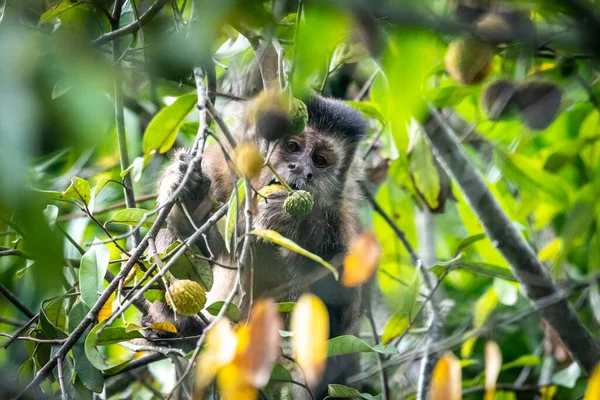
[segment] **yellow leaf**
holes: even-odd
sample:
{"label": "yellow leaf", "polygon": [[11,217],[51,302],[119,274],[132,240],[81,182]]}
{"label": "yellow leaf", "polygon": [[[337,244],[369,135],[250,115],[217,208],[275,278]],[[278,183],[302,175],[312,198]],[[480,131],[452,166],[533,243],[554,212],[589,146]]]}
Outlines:
{"label": "yellow leaf", "polygon": [[477,329],[481,328],[484,324],[488,317],[495,308],[498,302],[498,298],[496,293],[493,287],[490,287],[477,301],[474,308],[474,327]]}
{"label": "yellow leaf", "polygon": [[374,233],[368,230],[350,242],[348,254],[344,258],[344,268],[342,278],[342,285],[349,287],[355,287],[367,281],[374,273],[379,264],[381,253],[381,247]]}
{"label": "yellow leaf", "polygon": [[540,251],[538,255],[541,261],[547,262],[556,260],[559,256],[562,250],[563,242],[561,238],[555,238],[542,249]]}
{"label": "yellow leaf", "polygon": [[[273,300],[269,299],[256,301],[252,309],[247,327],[238,331],[238,346],[235,362],[240,368],[247,381],[257,388],[265,386],[268,382],[273,368],[280,353],[280,348],[281,338],[279,331],[283,328],[283,324],[279,314],[277,306]],[[242,336],[242,332],[247,333]]]}
{"label": "yellow leaf", "polygon": [[293,241],[272,230],[254,230],[248,233],[272,242],[311,259],[319,263],[331,271],[337,281],[339,277],[339,273],[332,265],[318,256],[301,247]]}
{"label": "yellow leaf", "polygon": [[495,400],[495,390],[498,377],[502,364],[502,355],[499,346],[493,341],[486,342],[485,351],[485,386],[486,390],[485,395],[485,400]]}
{"label": "yellow leaf", "polygon": [[[545,386],[540,389],[541,393],[541,400],[553,400],[558,388],[556,385],[547,385],[549,386]],[[589,400],[587,397],[583,400]],[[595,398],[597,397],[593,397],[591,398]]]}
{"label": "yellow leaf", "polygon": [[113,303],[114,297],[115,299],[116,292],[113,292],[110,296],[109,298],[101,309],[98,314],[98,322],[102,322],[106,320],[112,315]]}
{"label": "yellow leaf", "polygon": [[477,340],[477,337],[473,337],[466,340],[463,344],[461,348],[461,357],[464,358],[468,358],[472,355],[473,351],[473,348]]}
{"label": "yellow leaf", "polygon": [[600,399],[600,364],[598,364],[595,369],[590,379],[589,380],[585,395],[584,400],[595,400]]}
{"label": "yellow leaf", "polygon": [[231,328],[230,324],[226,319],[221,319],[212,327],[206,332],[206,350],[198,356],[197,362],[195,386],[195,390],[202,392],[211,382],[217,373],[218,369],[231,362],[235,357],[238,339],[236,335]]}
{"label": "yellow leaf", "polygon": [[433,372],[430,394],[431,396],[431,400],[460,400],[462,397],[462,374],[459,359],[450,352],[448,352],[439,360]]}
{"label": "yellow leaf", "polygon": [[217,377],[217,383],[222,400],[252,400],[257,399],[258,393],[257,389],[247,382],[241,368],[235,363],[229,363],[221,368]]}
{"label": "yellow leaf", "polygon": [[296,361],[304,373],[305,379],[308,385],[313,387],[318,384],[325,369],[327,356],[327,341],[329,337],[329,317],[325,304],[316,296],[312,294],[304,294],[297,303],[291,317],[291,327],[293,332],[292,345]]}
{"label": "yellow leaf", "polygon": [[176,328],[172,323],[168,322],[158,322],[160,323],[155,323],[150,325],[145,328],[147,329],[151,329],[163,331],[173,333],[177,333],[177,329]]}

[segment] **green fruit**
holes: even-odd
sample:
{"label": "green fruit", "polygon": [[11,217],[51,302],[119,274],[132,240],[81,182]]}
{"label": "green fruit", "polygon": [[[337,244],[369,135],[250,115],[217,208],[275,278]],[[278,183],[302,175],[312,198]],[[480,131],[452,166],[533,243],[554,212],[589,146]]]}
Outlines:
{"label": "green fruit", "polygon": [[451,42],[447,49],[444,61],[446,69],[452,78],[463,84],[472,84],[480,82],[488,76],[492,68],[492,61],[494,54],[494,49],[488,44],[472,37],[459,37]]}
{"label": "green fruit", "polygon": [[308,112],[306,104],[302,101],[293,97],[292,101],[291,114],[291,133],[295,135],[303,132],[308,122]]}
{"label": "green fruit", "polygon": [[258,197],[258,201],[259,203],[264,202],[262,203],[266,202],[265,197],[269,194],[279,192],[283,192],[286,190],[285,189],[282,185],[278,184],[274,184],[263,187],[258,192],[261,196]]}
{"label": "green fruit", "polygon": [[489,120],[496,121],[503,119],[510,116],[511,111],[515,109],[514,104],[514,95],[517,89],[516,85],[507,80],[497,80],[488,86],[482,94],[481,102],[484,109]]}
{"label": "green fruit", "polygon": [[175,280],[169,287],[170,296],[166,294],[167,304],[173,309],[173,303],[177,312],[182,315],[191,316],[196,314],[202,310],[205,305],[207,300],[205,291],[199,283],[191,280]]}
{"label": "green fruit", "polygon": [[284,211],[290,215],[299,217],[309,215],[314,205],[314,200],[312,196],[309,192],[302,190],[296,190],[289,195],[284,202],[283,207]]}
{"label": "green fruit", "polygon": [[547,81],[539,81],[535,80],[522,84],[517,90],[514,98],[521,115],[523,122],[529,129],[536,130],[545,130],[555,119],[559,113],[562,97],[562,92],[554,83]]}

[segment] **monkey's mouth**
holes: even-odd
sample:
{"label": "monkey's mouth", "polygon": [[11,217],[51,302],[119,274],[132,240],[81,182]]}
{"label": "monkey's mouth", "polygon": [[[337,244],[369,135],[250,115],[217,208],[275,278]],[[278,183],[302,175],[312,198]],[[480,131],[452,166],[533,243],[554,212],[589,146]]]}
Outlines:
{"label": "monkey's mouth", "polygon": [[[302,188],[295,182],[289,181],[287,181],[287,182],[287,184],[294,190],[298,190]],[[269,185],[281,185],[281,183],[278,178],[273,178],[269,183]],[[279,192],[272,192],[275,193],[280,193],[281,191]],[[284,191],[286,190],[281,190]]]}

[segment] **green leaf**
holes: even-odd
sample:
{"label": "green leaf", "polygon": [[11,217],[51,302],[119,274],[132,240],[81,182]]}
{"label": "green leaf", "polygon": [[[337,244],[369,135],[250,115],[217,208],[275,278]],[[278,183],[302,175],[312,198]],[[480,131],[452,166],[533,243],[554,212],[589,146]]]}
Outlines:
{"label": "green leaf", "polygon": [[538,365],[542,362],[539,357],[532,355],[524,355],[511,362],[506,363],[501,367],[501,371],[513,368],[520,367]]}
{"label": "green leaf", "polygon": [[[85,353],[84,344],[89,331],[89,328],[79,339],[72,349],[76,373],[79,378],[85,387],[96,393],[100,393],[103,391],[104,379],[102,372],[93,366],[88,359]],[[82,302],[78,300],[74,305],[69,314],[69,330],[73,331],[80,322],[82,321],[89,311],[89,308]]]}
{"label": "green leaf", "polygon": [[290,373],[285,367],[280,364],[275,364],[275,365],[271,373],[270,380],[270,381],[285,382],[291,382],[294,380],[293,379]]}
{"label": "green leaf", "polygon": [[281,312],[291,312],[294,310],[296,303],[294,302],[279,302],[281,303],[277,303],[278,311]]}
{"label": "green leaf", "polygon": [[141,179],[144,168],[147,164],[150,158],[150,157],[147,156],[143,157],[136,157],[131,165],[121,172],[120,176],[124,178],[127,174],[131,173],[131,179],[135,182],[139,182],[140,178]]}
{"label": "green leaf", "polygon": [[63,298],[59,298],[42,305],[40,315],[40,325],[45,335],[50,339],[61,339],[66,337],[64,332],[66,329],[66,311],[63,305]]}
{"label": "green leaf", "polygon": [[99,334],[97,338],[97,346],[104,346],[114,344],[139,338],[143,338],[142,334],[136,330],[128,330],[128,328],[122,327],[105,327]]}
{"label": "green leaf", "polygon": [[44,209],[43,213],[46,220],[51,230],[55,227],[58,214],[58,207],[57,207],[53,205],[49,205]]}
{"label": "green leaf", "polygon": [[463,250],[467,248],[471,245],[477,242],[486,238],[486,235],[483,233],[480,233],[476,234],[470,235],[462,239],[461,240],[458,244],[455,251],[454,252],[454,256],[458,256]]}
{"label": "green leaf", "polygon": [[385,118],[381,111],[381,107],[377,104],[373,102],[366,102],[346,101],[347,104],[361,112],[366,118],[371,118],[376,119],[381,122],[385,124]]}
{"label": "green leaf", "polygon": [[48,191],[39,191],[43,196],[50,200],[69,202],[80,202],[86,205],[89,204],[91,197],[91,192],[89,182],[79,177],[73,177],[71,180],[71,184],[64,192]]}
{"label": "green leaf", "polygon": [[415,185],[429,206],[434,209],[438,207],[438,198],[440,190],[440,179],[437,169],[434,164],[431,150],[424,138],[420,126],[413,119],[411,122],[411,140],[410,171],[414,179]]}
{"label": "green leaf", "polygon": [[43,13],[40,18],[38,25],[41,25],[50,22],[56,18],[61,14],[66,11],[85,3],[88,1],[82,0],[65,0]]}
{"label": "green leaf", "polygon": [[425,97],[437,107],[452,107],[459,104],[468,97],[476,96],[478,91],[478,87],[468,86],[445,86],[447,87],[437,88],[430,90],[425,93]]}
{"label": "green leaf", "polygon": [[515,282],[518,282],[517,278],[514,275],[511,270],[501,266],[485,263],[469,262],[459,261],[456,265],[457,269],[458,268],[477,273],[482,275],[494,277]]}
{"label": "green leaf", "polygon": [[355,389],[350,387],[345,386],[340,384],[328,384],[328,398],[360,398],[368,400],[382,400],[382,395],[378,395],[374,396],[366,393],[361,393]]}
{"label": "green leaf", "polygon": [[[99,370],[105,372],[110,375],[116,373],[128,365],[131,360],[127,360],[118,364],[108,365],[100,352],[97,348],[99,344],[100,336],[99,338],[100,332],[104,329],[112,329],[110,328],[105,328],[105,320],[92,328],[85,341],[84,347],[86,356],[92,365]],[[125,328],[115,328],[118,329],[122,329],[125,333]]]}
{"label": "green leaf", "polygon": [[494,280],[493,287],[496,294],[498,298],[501,303],[507,306],[513,306],[517,302],[518,298],[518,291],[517,287],[513,284],[503,279],[496,278]]}
{"label": "green leaf", "polygon": [[54,100],[61,97],[68,92],[71,88],[71,83],[63,79],[62,79],[58,81],[54,85],[51,97]]}
{"label": "green leaf", "polygon": [[[119,211],[113,215],[113,217],[106,223],[113,223],[126,225],[133,226],[137,226],[147,213],[151,212],[148,210],[136,208],[128,208]],[[153,224],[156,220],[156,214],[152,214],[147,217],[144,221],[141,226],[147,229],[151,228]]]}
{"label": "green leaf", "polygon": [[352,335],[343,335],[328,340],[328,357],[346,354],[366,352],[375,352],[388,355],[391,354],[398,354],[398,350],[393,346],[380,346],[382,345],[371,346],[361,339]]}
{"label": "green leaf", "polygon": [[254,230],[248,233],[257,236],[293,251],[319,263],[331,271],[337,281],[339,277],[339,272],[329,263],[318,256],[301,247],[293,241],[272,230]]}
{"label": "green leaf", "polygon": [[[233,191],[229,199],[228,204],[228,211],[225,218],[225,239],[224,237],[226,248],[228,253],[231,253],[231,245],[232,239],[236,224],[237,218],[238,210],[244,202],[245,196],[245,186],[244,181],[245,180],[241,179],[236,183],[237,191]],[[238,199],[236,203],[236,198]]]}
{"label": "green leaf", "polygon": [[170,149],[174,143],[180,126],[185,118],[191,111],[197,103],[197,95],[193,94],[187,94],[179,97],[174,103],[160,111],[150,122],[144,134],[143,141],[143,150],[145,154],[164,153]]}
{"label": "green leaf", "polygon": [[387,322],[384,329],[381,340],[382,344],[387,345],[393,339],[400,336],[405,332],[409,325],[409,320],[407,316],[404,312],[399,313],[395,313]]}
{"label": "green leaf", "polygon": [[[231,303],[228,306],[226,313],[225,311],[225,316],[234,322],[239,322],[241,318],[241,314],[238,308],[235,304]],[[206,307],[206,311],[213,316],[217,316],[225,303],[224,301],[218,301]]]}
{"label": "green leaf", "polygon": [[399,316],[409,316],[415,307],[419,292],[421,283],[421,279],[420,272],[412,266],[395,262],[389,262],[381,265],[378,271],[378,276],[379,286],[391,310]]}
{"label": "green leaf", "polygon": [[475,329],[481,328],[493,310],[494,310],[498,303],[498,298],[494,289],[491,286],[477,301],[474,308],[474,325]]}
{"label": "green leaf", "polygon": [[89,250],[82,256],[79,272],[79,283],[81,294],[81,298],[86,305],[91,308],[96,302],[100,294],[104,289],[104,279],[110,260],[110,256],[109,249],[96,238]]}
{"label": "green leaf", "polygon": [[[211,290],[213,283],[213,275],[212,268],[206,260],[195,256],[195,253],[200,253],[196,246],[192,245],[178,258],[170,268],[170,272],[178,279],[190,279],[200,284],[207,292]],[[179,242],[175,242],[168,247],[166,253],[178,246]]]}
{"label": "green leaf", "polygon": [[581,370],[579,366],[575,361],[570,366],[554,374],[552,379],[552,383],[561,386],[566,387],[571,389],[574,388],[577,382],[581,375]]}

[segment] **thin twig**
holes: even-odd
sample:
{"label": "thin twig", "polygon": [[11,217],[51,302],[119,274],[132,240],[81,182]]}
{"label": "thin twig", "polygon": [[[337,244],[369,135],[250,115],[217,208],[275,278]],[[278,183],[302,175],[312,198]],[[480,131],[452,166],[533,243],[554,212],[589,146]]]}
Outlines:
{"label": "thin twig", "polygon": [[0,282],[0,291],[7,299],[10,302],[25,315],[30,318],[33,318],[36,314],[34,313],[14,295],[2,284]]}

